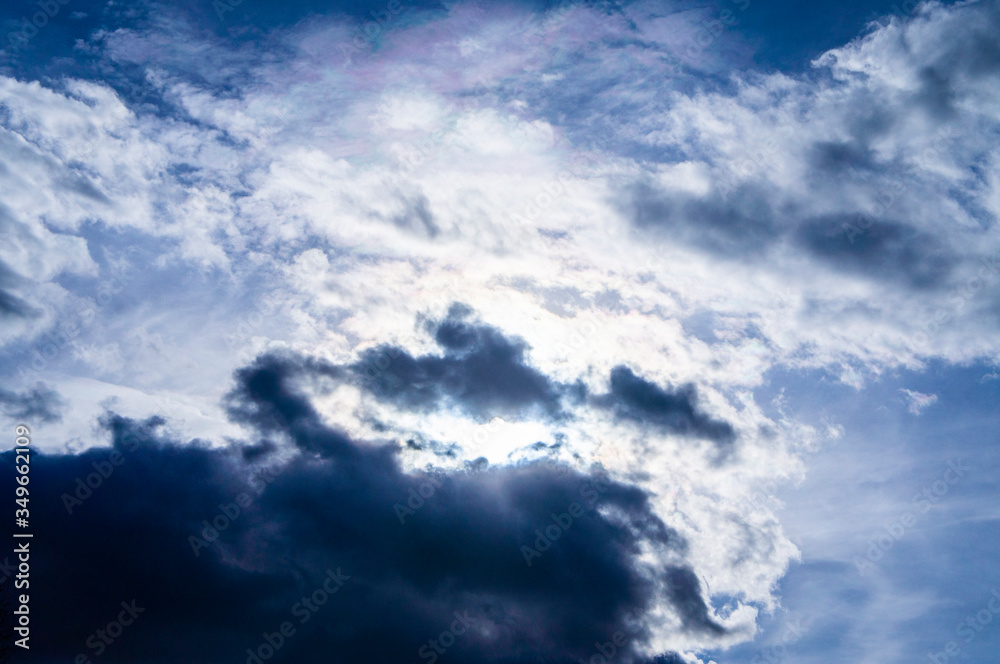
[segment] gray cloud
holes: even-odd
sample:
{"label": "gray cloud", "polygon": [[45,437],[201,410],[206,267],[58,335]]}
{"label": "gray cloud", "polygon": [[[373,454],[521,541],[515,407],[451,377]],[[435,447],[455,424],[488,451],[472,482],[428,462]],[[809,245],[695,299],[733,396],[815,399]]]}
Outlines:
{"label": "gray cloud", "polygon": [[858,215],[839,215],[808,220],[797,231],[797,241],[815,257],[843,271],[881,280],[897,280],[917,290],[945,286],[958,260],[939,239],[896,221],[879,220],[859,233],[846,232],[848,228],[857,228]]}
{"label": "gray cloud", "polygon": [[736,437],[736,432],[729,423],[713,418],[699,409],[696,387],[689,384],[676,388],[659,386],[637,375],[629,367],[619,366],[612,370],[610,378],[610,393],[593,398],[596,404],[612,410],[618,418],[640,422],[675,434],[705,438],[724,445],[732,444]]}
{"label": "gray cloud", "polygon": [[[442,350],[442,355],[412,356],[402,348],[384,346],[364,352],[358,363],[351,366],[357,384],[380,399],[408,409],[433,410],[454,405],[475,417],[488,419],[495,416],[524,417],[535,415],[558,419],[565,416],[563,398],[580,399],[585,393],[584,385],[564,385],[550,379],[529,364],[527,359],[528,345],[524,340],[506,336],[496,328],[477,322],[467,306],[455,303],[444,320],[429,322],[427,329]],[[387,364],[384,370],[379,368],[380,361]]]}
{"label": "gray cloud", "polygon": [[49,386],[42,384],[38,384],[28,390],[21,392],[0,389],[0,408],[6,416],[21,423],[29,425],[39,422],[46,423],[59,422],[62,418],[62,412],[65,408],[66,403],[56,390]]}

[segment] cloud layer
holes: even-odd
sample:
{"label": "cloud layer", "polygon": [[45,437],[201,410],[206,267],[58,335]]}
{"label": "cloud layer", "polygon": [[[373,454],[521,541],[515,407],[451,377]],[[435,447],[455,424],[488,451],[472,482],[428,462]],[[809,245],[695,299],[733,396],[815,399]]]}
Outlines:
{"label": "cloud layer", "polygon": [[[46,426],[44,472],[70,486],[108,451],[67,452],[105,444],[109,430],[126,462],[71,516],[50,505],[48,532],[80,538],[87,555],[123,565],[149,557],[102,592],[95,576],[50,573],[91,603],[86,610],[52,607],[53,653],[70,653],[94,628],[79,622],[142,593],[165,600],[135,626],[134,646],[153,659],[173,623],[191,626],[207,662],[231,655],[235,640],[253,646],[335,564],[352,577],[324,610],[353,624],[355,632],[304,634],[286,647],[305,658],[312,644],[335,638],[403,658],[448,627],[453,610],[475,610],[483,625],[448,651],[456,660],[482,651],[499,661],[518,661],[517,642],[541,656],[574,660],[636,613],[643,626],[625,650],[637,660],[659,654],[695,662],[695,653],[752,638],[759,612],[777,609],[777,584],[798,554],[760,490],[802,478],[804,453],[840,433],[836,417],[817,427],[753,396],[777,370],[824,371],[855,387],[902,367],[1000,359],[1000,179],[1000,52],[997,2],[921,3],[905,17],[884,18],[795,74],[752,68],[748,44],[705,9],[649,2],[479,5],[464,2],[433,8],[411,5],[359,42],[359,18],[266,9],[206,31],[183,10],[141,5],[130,16],[102,13],[102,25],[77,42],[73,67],[38,81],[15,72],[0,77],[0,228],[0,362],[11,386],[0,394],[3,416]],[[214,545],[193,557],[186,535],[251,486],[249,476],[267,460],[283,469]],[[518,548],[600,477],[609,488],[531,568]],[[435,493],[401,525],[393,505],[427,485]],[[192,582],[174,603],[157,569],[172,569]],[[153,441],[128,452],[120,437],[145,425]],[[918,414],[933,395],[903,391]],[[221,620],[218,634],[195,627],[210,614]],[[264,31],[258,21],[271,10],[285,17]],[[462,557],[466,547],[484,560],[482,569]],[[733,3],[740,21],[757,8]]]}
{"label": "cloud layer", "polygon": [[[230,411],[257,432],[253,446],[214,448],[172,440],[156,418],[141,423],[109,413],[101,422],[113,446],[73,455],[38,455],[31,472],[62,492],[61,501],[44,502],[34,518],[40,536],[31,562],[41,571],[32,592],[42,658],[68,660],[80,652],[109,661],[220,661],[245,658],[286,620],[301,627],[280,655],[297,661],[414,660],[423,644],[448,628],[457,612],[472,625],[447,651],[453,661],[571,661],[590,656],[596,638],[608,642],[617,631],[630,635],[619,655],[623,661],[649,661],[649,630],[668,621],[679,631],[711,635],[725,634],[706,603],[701,583],[686,561],[687,542],[655,515],[646,493],[597,471],[583,472],[544,462],[420,474],[403,473],[395,446],[354,441],[324,423],[308,399],[289,385],[293,377],[311,372],[307,361],[269,356],[240,372]],[[122,600],[135,602],[147,613],[123,639],[96,652],[87,639],[97,617],[111,615]],[[323,619],[307,626],[309,614],[295,615],[296,601],[322,586],[330,569],[347,580],[321,609]]]}

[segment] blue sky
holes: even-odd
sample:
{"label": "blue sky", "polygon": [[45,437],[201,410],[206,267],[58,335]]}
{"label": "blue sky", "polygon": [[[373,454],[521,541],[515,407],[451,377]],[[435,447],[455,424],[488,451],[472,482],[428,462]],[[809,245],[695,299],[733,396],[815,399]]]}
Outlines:
{"label": "blue sky", "polygon": [[[98,2],[53,0],[0,7],[0,420],[31,427],[39,487],[36,527],[44,551],[79,550],[68,562],[39,552],[36,646],[21,661],[294,661],[349,661],[589,662],[618,631],[629,634],[608,659],[632,663],[993,662],[1000,643],[997,486],[1000,377],[1000,6],[995,2],[857,3],[594,1],[566,2]],[[260,640],[281,626],[295,597],[320,587],[339,563],[350,577],[331,605],[264,658]],[[137,592],[150,612],[102,649],[87,642]],[[111,454],[125,459],[82,500],[73,488]],[[445,651],[422,650],[464,611],[475,620]],[[206,535],[210,520],[244,493],[248,500],[217,537]],[[0,455],[13,492],[13,452]]]}
{"label": "blue sky", "polygon": [[[983,509],[980,499],[995,492],[997,455],[989,448],[995,437],[995,409],[998,386],[990,365],[951,367],[935,363],[922,372],[896,371],[859,391],[821,375],[776,374],[757,395],[768,402],[781,393],[787,414],[815,422],[837,414],[845,423],[844,436],[835,444],[810,456],[808,477],[798,486],[781,485],[773,496],[784,503],[777,513],[804,555],[781,582],[784,611],[770,618],[759,639],[768,646],[753,642],[717,656],[719,662],[748,661],[765,647],[786,646],[785,661],[825,661],[831,651],[863,661],[873,653],[884,661],[921,660],[953,640],[962,647],[956,661],[989,662],[997,644],[988,624],[969,643],[955,629],[987,604],[999,580],[989,561],[996,558],[998,537],[995,513]],[[915,416],[903,389],[936,395],[938,399]],[[963,472],[947,475],[956,482],[940,497],[932,487],[948,473],[952,463]],[[912,499],[927,490],[934,501],[923,510]],[[882,540],[884,551],[872,550],[872,542],[893,529],[897,537]],[[915,517],[913,527],[899,529],[902,517],[909,512]],[[766,650],[759,661],[778,656]],[[886,605],[900,607],[886,612]]]}

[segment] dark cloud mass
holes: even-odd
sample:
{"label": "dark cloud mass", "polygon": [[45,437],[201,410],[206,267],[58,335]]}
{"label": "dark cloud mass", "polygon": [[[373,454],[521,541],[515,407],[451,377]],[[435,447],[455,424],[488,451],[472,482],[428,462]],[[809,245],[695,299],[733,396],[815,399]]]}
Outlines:
{"label": "dark cloud mass", "polygon": [[[710,617],[695,574],[684,564],[685,542],[653,514],[645,491],[609,479],[597,470],[585,473],[546,463],[410,475],[399,469],[396,446],[358,442],[326,426],[296,381],[331,373],[331,368],[302,358],[265,356],[240,372],[227,404],[232,418],[256,431],[254,445],[218,447],[171,440],[157,417],[141,422],[110,414],[101,423],[112,439],[112,449],[91,449],[77,455],[34,455],[31,464],[34,489],[31,595],[33,662],[66,662],[83,653],[93,662],[242,662],[287,620],[295,629],[269,662],[429,662],[419,649],[454,624],[456,611],[473,625],[447,649],[446,662],[576,662],[619,629],[633,635],[616,661],[642,661],[633,650],[649,638],[644,617],[657,601],[673,607],[684,630],[722,633]],[[439,341],[446,349],[476,353],[483,344],[502,344],[478,327],[454,322],[436,329]],[[97,657],[86,640],[118,616],[121,602],[134,600],[144,613]],[[295,604],[322,587],[330,569],[350,578],[313,613]],[[642,550],[657,551],[666,563],[657,567],[638,560]],[[0,455],[4,478],[13,478],[13,454]],[[523,546],[536,547],[540,554],[527,565]],[[549,546],[539,537],[545,531],[560,533]],[[214,520],[218,532],[203,531]]]}
{"label": "dark cloud mass", "polygon": [[713,418],[699,409],[696,387],[689,384],[674,388],[663,388],[638,376],[629,367],[617,366],[611,372],[610,393],[595,398],[595,404],[612,409],[617,417],[644,423],[675,434],[695,436],[705,438],[721,444],[731,444],[735,439],[735,431],[729,423]]}
{"label": "dark cloud mass", "polygon": [[[524,339],[507,337],[498,329],[477,321],[470,307],[456,302],[442,321],[427,321],[424,327],[444,353],[415,357],[400,347],[380,346],[362,353],[358,362],[348,366],[336,366],[313,359],[303,360],[273,354],[259,358],[254,366],[240,371],[240,385],[230,396],[229,412],[232,417],[269,432],[294,426],[304,412],[313,413],[306,399],[276,389],[282,381],[322,377],[335,383],[350,381],[382,401],[403,409],[424,412],[453,407],[476,419],[537,417],[559,421],[573,418],[571,407],[587,404],[587,387],[580,381],[570,384],[556,382],[528,364],[526,357],[528,347]],[[661,432],[708,439],[720,444],[732,444],[737,434],[730,423],[714,418],[700,409],[695,385],[662,388],[636,375],[628,367],[618,366],[610,374],[610,393],[591,397],[589,404],[612,410],[618,418],[650,425]],[[345,435],[330,432],[322,444],[344,447],[350,444]],[[302,446],[319,444],[312,438],[301,441]]]}
{"label": "dark cloud mass", "polygon": [[886,220],[870,221],[864,229],[858,222],[858,215],[837,215],[809,221],[801,226],[798,235],[799,242],[818,259],[823,260],[840,270],[878,279],[902,281],[915,289],[931,288],[946,283],[956,261],[936,239],[897,222]]}
{"label": "dark cloud mass", "polygon": [[[661,234],[662,239],[682,242],[726,258],[754,261],[765,260],[771,248],[796,246],[839,272],[883,282],[894,282],[918,291],[946,285],[959,256],[941,239],[896,220],[872,218],[861,211],[808,218],[797,217],[793,210],[786,211],[787,222],[779,224],[778,215],[765,196],[752,187],[742,186],[724,195],[716,193],[700,198],[684,194],[668,194],[640,184],[626,193],[621,207],[636,228]],[[886,166],[875,164],[866,148],[846,144],[817,143],[809,155],[815,171],[810,175],[821,182],[829,181],[831,176],[885,170]],[[888,191],[895,183],[884,187]]]}
{"label": "dark cloud mass", "polygon": [[62,417],[62,411],[66,405],[65,401],[56,390],[43,384],[38,384],[23,392],[16,392],[0,388],[0,411],[10,418],[19,422],[36,422],[49,423],[61,421]]}
{"label": "dark cloud mass", "polygon": [[364,353],[359,362],[352,367],[359,385],[381,399],[411,410],[428,410],[454,405],[476,418],[544,416],[557,418],[565,416],[562,402],[565,397],[581,399],[585,394],[583,384],[565,385],[551,380],[529,364],[527,359],[528,345],[524,340],[506,336],[498,329],[474,320],[471,309],[455,303],[444,320],[430,322],[426,327],[442,350],[442,354],[414,357],[401,348],[385,346]]}

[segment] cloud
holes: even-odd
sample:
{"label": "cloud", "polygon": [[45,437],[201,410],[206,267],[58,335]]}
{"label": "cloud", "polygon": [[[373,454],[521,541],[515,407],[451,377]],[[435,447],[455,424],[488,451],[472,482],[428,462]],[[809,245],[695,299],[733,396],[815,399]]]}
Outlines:
{"label": "cloud", "polygon": [[[550,379],[529,365],[526,356],[528,347],[524,340],[505,336],[499,329],[472,320],[472,309],[455,303],[444,320],[428,322],[427,328],[444,354],[413,357],[403,349],[383,346],[364,352],[358,363],[352,366],[360,385],[380,399],[392,402],[402,407],[420,410],[435,410],[454,403],[474,417],[489,419],[496,416],[523,417],[533,414],[555,418],[564,416],[562,402],[563,396],[572,396],[578,400],[586,394],[583,384],[563,385]],[[384,370],[378,364],[383,361],[389,364]]]}
{"label": "cloud", "polygon": [[735,431],[729,423],[715,419],[698,409],[697,391],[694,385],[688,384],[675,389],[661,387],[638,376],[629,367],[619,366],[612,370],[610,378],[611,393],[594,398],[599,405],[612,409],[618,418],[627,419],[654,426],[681,435],[703,437],[720,444],[731,444],[735,438]]}
{"label": "cloud", "polygon": [[[31,468],[65,495],[40,504],[32,522],[48,543],[32,553],[32,561],[50,572],[32,585],[32,611],[38,618],[37,647],[42,658],[70,659],[89,648],[85,641],[102,615],[113,617],[120,602],[135,600],[147,613],[101,656],[102,661],[174,661],[195,652],[201,661],[247,660],[247,651],[287,620],[298,628],[281,655],[305,662],[369,658],[398,661],[414,660],[421,645],[448,629],[455,613],[471,618],[473,626],[448,652],[449,661],[506,661],[527,657],[569,661],[589,656],[595,641],[608,641],[616,630],[633,635],[619,656],[625,662],[649,662],[649,631],[671,615],[676,633],[721,635],[727,631],[712,614],[699,581],[686,561],[687,542],[655,515],[645,490],[613,480],[596,468],[587,473],[545,462],[447,472],[431,469],[413,475],[400,470],[395,446],[352,440],[323,423],[305,395],[294,388],[288,366],[294,359],[264,358],[237,374],[232,413],[255,428],[253,448],[173,440],[159,417],[140,422],[108,413],[101,422],[113,445],[73,455],[35,454]],[[292,606],[324,581],[328,569],[350,577],[307,625],[299,623]],[[301,357],[296,366],[304,377],[316,374]],[[540,549],[528,565],[522,546]],[[284,435],[293,446],[267,442]],[[3,466],[14,464],[12,452],[3,454]],[[401,524],[397,506],[410,504]]]}
{"label": "cloud", "polygon": [[914,415],[920,415],[923,410],[937,402],[939,397],[935,394],[924,394],[920,392],[907,389],[901,387],[900,392],[905,398],[908,404],[908,411]]}
{"label": "cloud", "polygon": [[[18,292],[26,285],[27,279],[4,260],[0,260],[0,318],[8,322],[12,319],[27,319],[40,317],[41,313],[36,307],[31,304]],[[11,219],[7,210],[0,203],[0,226],[8,237],[15,238],[19,235],[19,225]]]}
{"label": "cloud", "polygon": [[338,366],[316,358],[304,361],[279,353],[258,357],[252,366],[238,371],[241,386],[229,395],[228,413],[232,418],[264,430],[276,430],[307,413],[315,415],[311,406],[298,396],[278,399],[274,389],[283,381],[321,376],[328,385],[321,390],[328,393],[340,385],[349,384],[373,396],[379,403],[428,415],[456,408],[461,415],[476,420],[544,420],[557,425],[580,417],[591,406],[611,411],[617,419],[652,427],[665,434],[705,438],[723,446],[733,444],[737,434],[732,424],[709,415],[699,407],[697,389],[691,382],[676,388],[661,387],[636,375],[628,366],[615,366],[610,373],[610,392],[587,398],[587,388],[582,378],[573,383],[560,383],[527,364],[527,346],[523,339],[509,338],[499,329],[476,320],[474,311],[466,305],[454,302],[443,320],[425,320],[422,325],[444,354],[414,356],[402,348],[380,344],[362,352],[355,362]]}
{"label": "cloud", "polygon": [[810,220],[799,229],[798,239],[815,257],[849,273],[860,273],[886,280],[900,280],[916,289],[939,287],[946,282],[958,261],[929,234],[919,232],[899,222],[883,220],[869,230],[856,236],[845,232],[845,227],[851,228],[855,217],[841,215],[828,218]]}
{"label": "cloud", "polygon": [[[136,262],[232,272],[238,288],[255,291],[262,274],[285,274],[273,287],[283,296],[300,287],[297,340],[333,320],[354,327],[331,352],[339,354],[379,318],[383,288],[394,288],[394,336],[437,296],[429,284],[460,272],[469,280],[449,299],[472,302],[490,319],[481,297],[507,301],[519,317],[536,318],[520,284],[547,293],[571,283],[593,291],[613,280],[623,305],[648,314],[650,326],[718,306],[717,290],[734,294],[725,311],[734,324],[755,325],[766,351],[759,368],[783,362],[820,366],[857,362],[866,374],[940,354],[958,360],[990,354],[997,291],[981,287],[965,307],[951,304],[998,248],[987,231],[996,215],[995,151],[975,138],[995,125],[993,49],[987,35],[997,16],[991,3],[923,6],[909,21],[893,20],[816,60],[814,76],[733,70],[733,86],[711,86],[667,57],[649,58],[649,50],[683,51],[670,35],[702,30],[700,12],[671,13],[636,2],[624,13],[586,4],[542,13],[519,7],[475,8],[460,2],[445,11],[415,8],[358,62],[344,63],[338,47],[351,42],[356,24],[321,16],[273,33],[281,56],[266,55],[252,42],[231,43],[201,34],[180,13],[162,12],[155,23],[95,35],[88,45],[97,59],[156,72],[115,90],[101,83],[71,79],[49,87],[7,79],[5,134],[19,165],[5,174],[5,204],[26,224],[35,210],[61,221],[56,236],[92,235],[85,220],[156,241]],[[293,262],[315,251],[340,258],[328,268],[338,276],[329,298],[314,298]],[[918,342],[943,312],[953,317],[927,344]],[[77,303],[48,293],[44,304],[66,314]],[[522,333],[539,368],[547,359],[542,343]],[[825,319],[851,311],[852,323],[833,332]],[[924,109],[935,96],[951,111],[942,116]],[[331,126],[330,108],[338,108],[336,129],[317,137],[314,127]],[[966,32],[974,36],[966,46],[942,36]],[[44,204],[13,192],[46,191]],[[333,87],[306,73],[318,71],[340,81]],[[720,267],[719,260],[743,263],[738,275]],[[879,306],[874,293],[889,293],[895,306]],[[646,268],[649,251],[671,256]],[[578,59],[565,57],[571,45],[587,46]],[[685,283],[680,301],[664,295]],[[459,63],[463,77],[441,76]],[[136,99],[158,99],[154,112]],[[592,296],[580,309],[600,310]],[[775,282],[789,292],[769,296]],[[621,357],[599,361],[608,371]],[[667,17],[672,30],[653,29]],[[50,282],[60,265],[41,275]],[[707,369],[691,366],[687,379]]]}
{"label": "cloud", "polygon": [[637,227],[654,229],[660,233],[660,238],[692,245],[728,257],[744,256],[750,259],[760,259],[780,236],[780,230],[766,193],[753,185],[741,186],[734,196],[724,198],[716,194],[701,197],[679,192],[657,191],[651,184],[641,183],[628,188],[622,208]]}
{"label": "cloud", "polygon": [[[0,278],[9,311],[38,311],[36,318],[8,314],[0,361],[22,395],[41,377],[65,394],[68,380],[94,376],[108,392],[186,397],[169,453],[190,460],[184,446],[227,424],[217,405],[224,396],[227,415],[259,432],[249,456],[268,459],[291,443],[320,466],[360,467],[370,445],[400,444],[385,462],[413,473],[431,462],[459,475],[480,456],[490,461],[494,478],[544,457],[586,472],[598,460],[614,478],[645,490],[650,511],[689,546],[684,563],[713,595],[664,591],[675,602],[649,636],[655,653],[723,645],[751,637],[758,608],[776,607],[778,582],[798,553],[767,506],[746,504],[762,486],[802,476],[802,453],[823,439],[814,427],[754,403],[754,392],[778,370],[827,370],[856,386],[891,368],[996,356],[1000,343],[996,222],[1000,209],[996,132],[995,3],[923,4],[911,19],[884,21],[795,74],[751,70],[717,39],[692,62],[683,52],[712,16],[636,3],[621,9],[582,3],[548,12],[523,6],[458,3],[425,12],[416,7],[350,63],[342,55],[356,34],[357,21],[298,12],[259,40],[254,26],[209,35],[178,10],[162,8],[81,38],[71,76],[1,77],[0,141],[8,164],[0,173],[0,196],[11,237],[0,256],[21,281]],[[699,627],[701,607],[732,599],[723,634]],[[75,412],[71,438],[94,444],[90,412]],[[734,448],[722,462],[704,451],[697,437]],[[484,423],[503,413],[480,447],[468,444]],[[44,369],[22,372],[37,352],[46,352]],[[240,371],[234,390],[216,377]],[[450,309],[455,301],[474,304],[475,314]],[[209,467],[222,453],[201,450]]]}
{"label": "cloud", "polygon": [[28,390],[22,392],[0,389],[0,408],[9,419],[31,425],[39,422],[44,423],[51,423],[61,421],[66,402],[55,389],[48,385],[38,384]]}
{"label": "cloud", "polygon": [[4,290],[0,290],[0,316],[7,317],[14,317],[27,318],[38,314],[26,301],[9,291]]}

